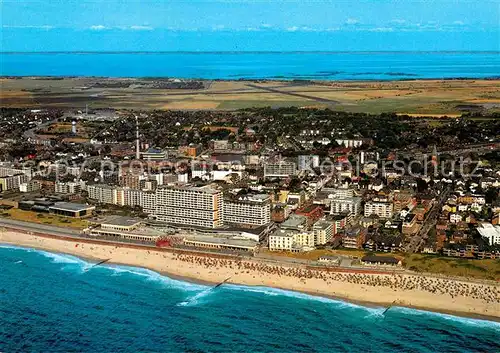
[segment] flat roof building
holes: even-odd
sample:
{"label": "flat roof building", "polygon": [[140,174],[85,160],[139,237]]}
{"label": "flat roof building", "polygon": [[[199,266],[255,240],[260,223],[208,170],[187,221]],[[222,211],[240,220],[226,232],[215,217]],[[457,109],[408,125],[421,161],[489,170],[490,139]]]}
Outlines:
{"label": "flat roof building", "polygon": [[141,219],[119,216],[110,217],[104,221],[98,227],[88,228],[85,232],[90,235],[97,237],[113,238],[140,242],[155,243],[162,237],[168,234],[164,232],[153,228],[143,226]]}
{"label": "flat roof building", "polygon": [[385,256],[367,255],[367,256],[362,257],[361,262],[366,265],[383,265],[387,266],[388,265],[393,266],[400,265],[400,260],[394,257],[390,256]]}
{"label": "flat roof building", "polygon": [[332,223],[324,220],[320,220],[313,225],[314,241],[314,245],[318,245],[327,243],[328,242],[332,239],[333,235],[333,230],[334,228]]}
{"label": "flat roof building", "polygon": [[197,235],[195,236],[189,236],[184,239],[184,245],[191,246],[201,248],[214,249],[218,249],[234,251],[239,251],[254,252],[257,248],[258,242],[248,239],[233,237],[210,236],[202,235]]}
{"label": "flat roof building", "polygon": [[156,207],[155,216],[157,220],[164,222],[175,224],[211,228],[222,227],[223,196],[221,191],[208,187],[169,186],[161,186],[156,191]]}
{"label": "flat roof building", "polygon": [[82,218],[84,217],[91,216],[93,211],[95,210],[95,206],[93,206],[82,204],[73,203],[65,202],[56,202],[55,204],[49,207],[49,212],[55,214],[63,216],[78,218]]}
{"label": "flat roof building", "polygon": [[225,224],[233,224],[247,226],[260,226],[265,225],[271,222],[271,203],[269,195],[265,194],[260,194],[256,195],[244,195],[237,198],[228,198],[224,200],[223,209],[223,220]]}
{"label": "flat roof building", "polygon": [[124,231],[130,231],[136,228],[141,225],[142,221],[141,219],[131,217],[119,216],[110,216],[105,219],[101,224],[101,228],[106,229],[112,229]]}
{"label": "flat roof building", "polygon": [[282,161],[274,163],[264,163],[264,178],[286,178],[292,176],[296,174],[297,170],[296,164],[292,162]]}
{"label": "flat roof building", "polygon": [[338,214],[349,213],[355,216],[360,213],[361,205],[362,200],[361,197],[341,197],[337,198],[331,198],[331,207],[330,214]]}

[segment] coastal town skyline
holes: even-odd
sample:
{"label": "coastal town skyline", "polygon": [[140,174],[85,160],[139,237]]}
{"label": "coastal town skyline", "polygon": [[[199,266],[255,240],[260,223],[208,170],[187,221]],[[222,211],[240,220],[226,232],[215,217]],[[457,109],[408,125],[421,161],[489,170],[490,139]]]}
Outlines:
{"label": "coastal town skyline", "polygon": [[497,1],[447,0],[273,0],[0,0],[0,289],[0,352],[124,352],[252,352],[267,353],[324,352],[500,352],[500,8]]}

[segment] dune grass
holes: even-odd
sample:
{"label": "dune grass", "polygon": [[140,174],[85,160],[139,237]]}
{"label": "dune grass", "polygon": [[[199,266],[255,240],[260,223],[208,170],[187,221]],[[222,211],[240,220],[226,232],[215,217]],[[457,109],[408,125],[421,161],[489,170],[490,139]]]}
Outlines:
{"label": "dune grass", "polygon": [[496,280],[500,280],[500,259],[494,260],[487,259],[483,260],[453,258],[449,257],[442,257],[433,255],[417,254],[411,254],[406,256],[404,262],[407,269],[413,270],[419,272],[424,272],[480,279]]}

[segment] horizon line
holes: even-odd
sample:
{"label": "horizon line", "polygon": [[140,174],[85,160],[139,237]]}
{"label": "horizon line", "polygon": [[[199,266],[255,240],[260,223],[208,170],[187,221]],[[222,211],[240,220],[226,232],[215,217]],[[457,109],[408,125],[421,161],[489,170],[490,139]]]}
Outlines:
{"label": "horizon line", "polygon": [[210,50],[204,51],[182,50],[163,51],[141,50],[130,50],[120,51],[104,50],[100,51],[84,50],[55,50],[53,51],[0,51],[0,54],[410,54],[414,53],[443,54],[499,54],[500,50],[386,50],[340,50],[336,51],[330,50],[286,50],[282,51],[264,50]]}

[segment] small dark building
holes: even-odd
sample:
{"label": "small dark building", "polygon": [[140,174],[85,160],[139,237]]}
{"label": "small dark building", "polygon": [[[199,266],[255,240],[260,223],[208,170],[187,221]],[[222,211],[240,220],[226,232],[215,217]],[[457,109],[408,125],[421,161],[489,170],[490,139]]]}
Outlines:
{"label": "small dark building", "polygon": [[390,256],[385,256],[367,255],[367,256],[362,257],[361,262],[366,265],[388,265],[395,266],[400,264],[400,262],[397,258]]}

